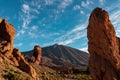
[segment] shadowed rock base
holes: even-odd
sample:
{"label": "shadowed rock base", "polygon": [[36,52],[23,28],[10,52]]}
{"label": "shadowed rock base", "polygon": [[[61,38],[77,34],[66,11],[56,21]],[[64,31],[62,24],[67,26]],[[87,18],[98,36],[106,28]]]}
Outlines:
{"label": "shadowed rock base", "polygon": [[96,8],[96,10],[95,8],[90,16],[89,21],[89,22],[87,30],[88,44],[88,50],[90,54],[89,67],[90,72],[93,79],[94,80],[120,80],[120,39],[116,37],[116,34],[114,28],[109,19],[109,17],[108,13],[104,10],[103,10],[100,8]]}

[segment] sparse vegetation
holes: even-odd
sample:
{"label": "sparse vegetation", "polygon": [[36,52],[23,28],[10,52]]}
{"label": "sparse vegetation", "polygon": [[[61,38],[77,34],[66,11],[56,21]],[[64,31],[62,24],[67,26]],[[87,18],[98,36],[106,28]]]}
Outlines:
{"label": "sparse vegetation", "polygon": [[3,76],[5,79],[6,80],[33,80],[29,77],[27,78],[22,75],[22,73],[13,71],[9,69],[6,69],[5,72],[7,73],[9,73]]}
{"label": "sparse vegetation", "polygon": [[78,74],[61,74],[61,76],[67,79],[71,79],[80,80],[92,80],[91,76],[88,74],[80,73]]}
{"label": "sparse vegetation", "polygon": [[[31,64],[35,69],[40,79],[41,80],[65,80],[69,79],[84,80],[92,80],[90,76],[90,75],[82,73],[80,74],[71,74],[73,73],[69,74],[65,74],[65,73],[60,74],[58,73],[54,70],[50,68],[43,66],[39,66],[32,64]],[[10,65],[12,64],[7,64],[7,65],[3,62],[0,66],[1,69],[0,70],[1,74],[0,72],[0,80],[33,80],[29,74],[28,76],[28,74],[23,72],[19,69],[17,67]]]}
{"label": "sparse vegetation", "polygon": [[8,63],[7,64],[3,61],[1,65],[0,63],[0,80],[32,80],[31,76],[26,73],[22,71],[16,67]]}

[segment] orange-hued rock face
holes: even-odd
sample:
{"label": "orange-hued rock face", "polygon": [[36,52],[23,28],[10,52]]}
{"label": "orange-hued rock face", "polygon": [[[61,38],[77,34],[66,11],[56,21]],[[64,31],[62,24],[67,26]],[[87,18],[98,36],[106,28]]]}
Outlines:
{"label": "orange-hued rock face", "polygon": [[0,18],[0,24],[2,22],[2,18]]}
{"label": "orange-hued rock face", "polygon": [[42,54],[42,50],[40,46],[35,46],[34,48],[33,57],[35,57],[35,59],[34,63],[38,65],[39,65],[41,60]]}
{"label": "orange-hued rock face", "polygon": [[35,45],[31,56],[25,56],[26,61],[29,62],[36,63],[34,64],[39,65],[41,61],[42,55],[42,48],[40,46],[36,45]]}
{"label": "orange-hued rock face", "polygon": [[24,58],[24,57],[20,52],[19,50],[14,48],[13,52],[14,60],[13,62],[17,65],[15,66],[17,66],[23,71],[30,74],[34,79],[35,80],[39,80],[39,79],[35,70]]}
{"label": "orange-hued rock face", "polygon": [[98,8],[94,9],[90,16],[89,21],[88,27],[87,29],[88,45],[88,50],[90,54],[89,67],[91,74],[93,78],[93,80],[119,80],[120,78],[120,53],[119,55],[120,46],[119,48],[120,41],[117,37],[116,39],[116,34],[114,28],[109,19],[109,17],[108,13],[104,10],[101,9],[101,8]]}
{"label": "orange-hued rock face", "polygon": [[11,64],[17,67],[23,71],[29,74],[33,77],[34,80],[39,80],[39,79],[35,70],[25,59],[24,57],[19,50],[14,48],[13,45],[15,35],[15,31],[14,27],[5,20],[0,19],[0,62],[4,62],[3,61],[7,63]]}
{"label": "orange-hued rock face", "polygon": [[8,57],[13,55],[11,55],[11,54],[13,50],[13,43],[15,35],[15,31],[14,27],[5,20],[4,19],[2,20],[1,18],[0,29],[0,52],[6,56]]}

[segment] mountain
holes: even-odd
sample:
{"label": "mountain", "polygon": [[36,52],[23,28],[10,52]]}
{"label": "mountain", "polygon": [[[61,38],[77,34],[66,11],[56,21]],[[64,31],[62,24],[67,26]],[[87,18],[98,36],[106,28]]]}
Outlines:
{"label": "mountain", "polygon": [[[85,52],[78,50],[74,48],[62,45],[60,45],[56,44],[51,46],[45,47],[43,47],[42,50],[42,56],[41,65],[52,67],[65,67],[63,68],[67,67],[71,67],[78,68],[82,70],[86,70],[87,68],[89,56],[89,54]],[[25,55],[27,55],[32,56],[33,52],[33,50],[30,51],[24,52],[22,53]]]}

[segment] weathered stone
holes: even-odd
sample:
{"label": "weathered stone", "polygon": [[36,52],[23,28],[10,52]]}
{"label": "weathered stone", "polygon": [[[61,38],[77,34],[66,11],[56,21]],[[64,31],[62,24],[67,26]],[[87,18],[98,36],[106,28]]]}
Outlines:
{"label": "weathered stone", "polygon": [[0,26],[0,52],[6,56],[8,57],[12,56],[13,47],[13,43],[15,35],[15,31],[14,27],[5,20],[3,19],[4,20],[0,19],[0,23],[1,21]]}
{"label": "weathered stone", "polygon": [[8,63],[13,65],[17,67],[23,71],[29,74],[33,77],[34,80],[39,80],[39,79],[35,70],[25,59],[23,55],[22,55],[18,49],[13,49],[13,44],[15,35],[15,31],[14,27],[5,20],[2,20],[0,17],[0,62],[3,62],[8,64]]}
{"label": "weathered stone", "polygon": [[34,79],[35,80],[39,80],[39,79],[35,70],[24,58],[24,56],[22,55],[18,49],[14,49],[13,51],[13,55],[15,59],[14,58],[15,61],[14,62],[16,65],[17,66],[23,71],[30,74]]}
{"label": "weathered stone", "polygon": [[41,60],[42,54],[42,50],[40,46],[36,45],[34,48],[33,56],[31,56],[35,58],[33,58],[32,59],[36,58],[34,59],[36,60],[33,60],[34,63],[38,65],[39,65]]}
{"label": "weathered stone", "polygon": [[120,56],[119,52],[120,48],[120,39],[118,38],[116,38],[116,34],[114,28],[109,19],[109,17],[108,13],[104,10],[103,10],[100,8],[96,8],[96,10],[95,8],[90,16],[89,21],[89,22],[87,30],[88,44],[88,50],[90,54],[89,67],[93,80],[119,80],[120,78]]}

